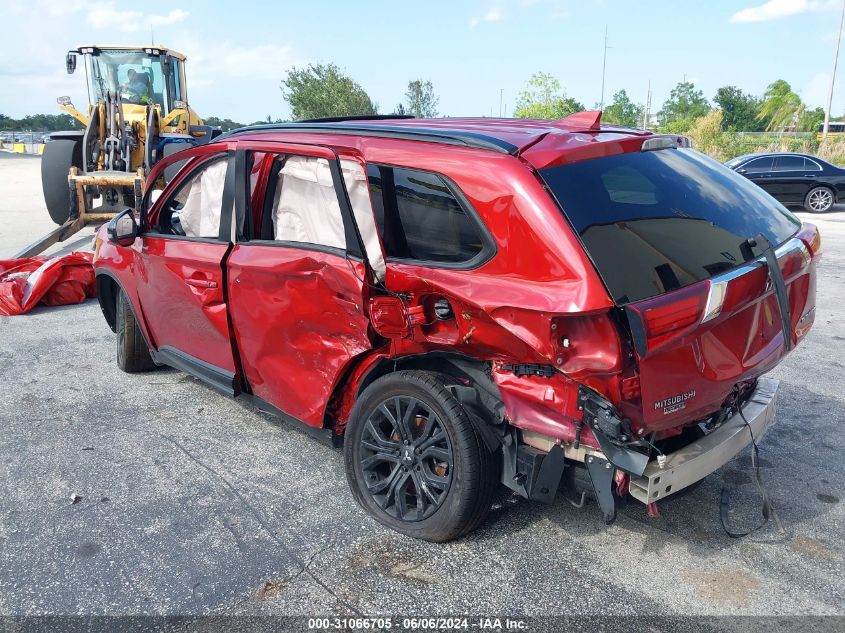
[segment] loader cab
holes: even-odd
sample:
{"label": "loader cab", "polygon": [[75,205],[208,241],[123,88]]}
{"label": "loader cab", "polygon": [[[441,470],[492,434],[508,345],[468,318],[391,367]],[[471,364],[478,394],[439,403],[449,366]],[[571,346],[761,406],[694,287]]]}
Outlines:
{"label": "loader cab", "polygon": [[154,104],[160,107],[162,116],[167,116],[171,111],[185,108],[186,97],[184,67],[185,56],[161,47],[127,48],[81,47],[68,53],[67,68],[69,73],[75,71],[75,55],[83,55],[86,69],[90,82],[90,93],[93,102],[105,101],[107,93],[119,94],[122,103],[147,106]]}

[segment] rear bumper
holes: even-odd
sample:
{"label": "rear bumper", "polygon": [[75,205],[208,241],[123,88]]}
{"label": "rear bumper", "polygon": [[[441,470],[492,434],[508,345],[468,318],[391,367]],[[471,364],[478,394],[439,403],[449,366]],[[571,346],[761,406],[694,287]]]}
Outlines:
{"label": "rear bumper", "polygon": [[[656,460],[650,461],[641,477],[631,477],[629,491],[633,497],[646,504],[663,499],[702,479],[728,462],[751,443],[751,436],[743,418],[737,413],[726,421],[718,428],[701,439],[667,456],[664,467],[660,468]],[[775,420],[778,381],[770,378],[760,378],[755,390],[742,409],[746,419],[753,432],[754,440],[758,442]]]}

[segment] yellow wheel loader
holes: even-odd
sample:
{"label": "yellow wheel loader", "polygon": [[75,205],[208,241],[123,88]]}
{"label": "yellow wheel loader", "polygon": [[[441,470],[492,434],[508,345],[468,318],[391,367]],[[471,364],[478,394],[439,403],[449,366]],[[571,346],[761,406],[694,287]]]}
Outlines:
{"label": "yellow wheel loader", "polygon": [[85,70],[89,100],[87,114],[78,110],[68,97],[58,97],[59,108],[84,124],[84,131],[53,132],[44,148],[41,166],[43,192],[49,216],[59,227],[18,253],[16,257],[29,257],[74,234],[86,225],[107,220],[126,207],[138,208],[146,176],[153,165],[163,157],[190,146],[207,143],[219,133],[219,129],[204,125],[202,119],[188,105],[185,74],[185,56],[164,46],[82,46],[66,53],[67,74],[75,73],[79,57]]}

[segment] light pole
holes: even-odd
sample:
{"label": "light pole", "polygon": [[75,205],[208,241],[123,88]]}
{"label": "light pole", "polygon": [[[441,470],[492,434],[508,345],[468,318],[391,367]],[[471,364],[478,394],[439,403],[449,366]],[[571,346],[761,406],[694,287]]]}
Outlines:
{"label": "light pole", "polygon": [[839,50],[841,41],[843,25],[843,21],[845,21],[845,0],[843,0],[843,6],[840,21],[839,29],[836,42],[833,72],[831,79],[830,87],[822,134],[822,141],[826,140],[829,129],[830,116],[838,60]]}
{"label": "light pole", "polygon": [[608,33],[608,28],[606,23],[604,42],[603,62],[602,75],[601,95],[600,106],[599,110],[603,110],[604,103],[605,89],[606,61],[607,51],[608,47],[609,48],[607,43],[608,39],[607,35]]}

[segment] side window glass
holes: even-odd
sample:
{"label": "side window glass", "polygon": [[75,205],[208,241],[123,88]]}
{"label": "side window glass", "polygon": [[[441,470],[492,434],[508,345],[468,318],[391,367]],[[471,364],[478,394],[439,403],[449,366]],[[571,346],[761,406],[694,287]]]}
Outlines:
{"label": "side window glass", "polygon": [[804,158],[804,167],[805,171],[823,171],[820,165],[814,161],[809,159]]}
{"label": "side window glass", "polygon": [[204,238],[218,238],[225,180],[228,163],[227,156],[222,156],[206,162],[185,181],[179,187],[162,205],[156,220],[151,228],[153,232],[169,235]]}
{"label": "side window glass", "polygon": [[459,263],[471,260],[482,251],[484,243],[474,223],[450,189],[445,180],[433,173],[407,169],[375,165],[368,165],[368,178],[374,212],[385,251],[389,257],[439,263]]}
{"label": "side window glass", "polygon": [[757,173],[768,172],[772,170],[773,162],[773,157],[765,157],[750,161],[743,167],[746,173]]}
{"label": "side window glass", "polygon": [[776,158],[775,171],[802,171],[804,168],[804,158],[797,156],[780,156]]}

